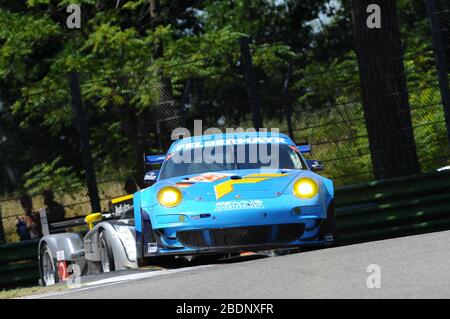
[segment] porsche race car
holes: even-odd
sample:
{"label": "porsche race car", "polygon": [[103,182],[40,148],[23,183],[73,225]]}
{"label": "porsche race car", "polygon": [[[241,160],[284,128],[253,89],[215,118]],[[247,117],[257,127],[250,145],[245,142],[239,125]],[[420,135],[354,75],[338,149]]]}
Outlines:
{"label": "porsche race car", "polygon": [[145,157],[148,163],[162,163],[161,170],[147,173],[155,181],[153,185],[134,194],[134,214],[138,264],[143,266],[148,258],[167,255],[184,255],[217,254],[287,248],[296,248],[306,245],[332,245],[336,239],[336,226],[333,200],[334,190],[332,181],[313,172],[323,169],[320,161],[306,161],[302,153],[310,152],[309,144],[297,146],[286,134],[256,132],[251,133],[217,134],[198,136],[182,139],[174,142],[165,156],[157,155]]}

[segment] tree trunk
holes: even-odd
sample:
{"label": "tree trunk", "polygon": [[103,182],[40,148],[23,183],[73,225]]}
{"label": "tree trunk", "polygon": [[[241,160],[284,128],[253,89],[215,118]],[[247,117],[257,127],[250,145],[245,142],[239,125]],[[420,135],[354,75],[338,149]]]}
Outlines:
{"label": "tree trunk", "polygon": [[134,174],[134,178],[139,187],[143,188],[144,170],[143,155],[145,151],[146,151],[142,141],[140,140],[137,125],[137,118],[135,112],[127,105],[117,106],[116,105],[115,110],[120,120],[121,127],[133,149],[133,154],[135,166]]}
{"label": "tree trunk", "polygon": [[[412,126],[409,102],[403,63],[403,54],[398,23],[395,0],[352,0],[352,10],[356,53],[358,62],[362,99],[375,179],[382,179],[400,176],[406,176],[420,172],[420,170]],[[367,20],[371,13],[367,13],[367,9],[370,4],[377,4],[381,9],[381,28],[368,28]]]}
{"label": "tree trunk", "polygon": [[445,64],[447,68],[447,72],[450,73],[450,1],[446,0],[437,0],[437,10],[439,14],[440,27],[441,33],[442,31],[443,46],[445,50],[445,56],[446,62]]}
{"label": "tree trunk", "polygon": [[86,112],[84,105],[82,101],[80,85],[78,73],[72,71],[69,75],[69,80],[72,105],[75,117],[75,122],[78,130],[82,159],[85,172],[86,184],[91,205],[92,212],[96,213],[101,211],[101,207],[93,159],[91,149],[87,125]]}
{"label": "tree trunk", "polygon": [[[159,25],[157,24],[162,22],[160,20],[161,18],[161,9],[160,0],[150,0],[150,10],[151,26],[154,30]],[[164,50],[163,44],[161,39],[157,39],[159,40],[155,40],[154,56],[154,60],[163,56]]]}

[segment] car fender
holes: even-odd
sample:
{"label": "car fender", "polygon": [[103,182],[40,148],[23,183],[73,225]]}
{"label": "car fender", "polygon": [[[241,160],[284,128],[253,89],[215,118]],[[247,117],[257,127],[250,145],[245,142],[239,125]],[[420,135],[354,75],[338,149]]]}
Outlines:
{"label": "car fender", "polygon": [[84,243],[82,238],[79,234],[75,233],[62,233],[58,234],[53,234],[45,236],[40,240],[39,245],[39,257],[44,243],[46,244],[52,254],[52,257],[57,258],[58,253],[60,254],[59,258],[68,261],[76,261],[80,256],[84,250]]}
{"label": "car fender", "polygon": [[327,192],[326,196],[327,206],[328,207],[334,198],[334,185],[333,181],[327,178],[321,176],[321,178],[325,187]]}
{"label": "car fender", "polygon": [[[113,252],[115,267],[116,270],[131,268],[136,268],[137,266],[136,261],[128,259],[127,253],[119,235],[116,229],[112,223],[105,221],[97,224],[85,237],[85,245],[91,249],[87,249],[86,256],[86,260],[96,262],[100,261],[99,239],[99,235],[102,230],[104,232]],[[129,226],[123,225],[127,227]]]}
{"label": "car fender", "polygon": [[44,244],[47,246],[53,259],[59,261],[64,261],[77,263],[81,269],[84,269],[85,262],[84,255],[84,243],[82,238],[80,234],[74,233],[61,233],[59,234],[53,234],[45,236],[40,240],[38,248],[39,270],[41,274],[41,265],[40,261],[41,255],[41,251]]}

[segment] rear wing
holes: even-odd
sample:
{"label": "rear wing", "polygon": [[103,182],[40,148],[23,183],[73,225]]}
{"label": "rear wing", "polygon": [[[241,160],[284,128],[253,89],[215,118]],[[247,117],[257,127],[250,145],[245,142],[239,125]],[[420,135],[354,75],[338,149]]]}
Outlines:
{"label": "rear wing", "polygon": [[[47,213],[45,208],[41,208],[39,212],[42,229],[42,234],[45,236],[55,233],[59,233],[64,232],[68,228],[80,226],[86,226],[88,223],[86,217],[91,215],[91,214],[84,216],[79,216],[65,219],[61,221],[50,223],[48,223]],[[133,204],[133,195],[128,195],[120,197],[111,199],[110,203],[109,212],[105,212],[102,216],[102,220],[108,220],[116,218],[122,214],[126,210],[130,208]]]}
{"label": "rear wing", "polygon": [[165,155],[148,155],[144,154],[144,165],[148,165],[161,164],[163,163],[165,159]]}
{"label": "rear wing", "polygon": [[302,143],[298,145],[297,144],[297,149],[303,154],[307,153],[311,153],[311,145],[308,143]]}
{"label": "rear wing", "polygon": [[48,223],[46,208],[39,209],[39,212],[42,230],[42,234],[45,236],[49,235],[53,233],[59,233],[64,232],[67,228],[86,225],[85,220],[86,216],[82,216],[70,218],[64,219],[66,220],[50,223]]}

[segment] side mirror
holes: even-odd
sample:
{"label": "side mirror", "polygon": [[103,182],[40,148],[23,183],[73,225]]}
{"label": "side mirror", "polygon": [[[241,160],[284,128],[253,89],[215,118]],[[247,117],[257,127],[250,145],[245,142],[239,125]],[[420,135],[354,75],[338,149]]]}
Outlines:
{"label": "side mirror", "polygon": [[324,170],[324,166],[320,161],[316,160],[307,160],[307,163],[311,170],[315,172],[322,171]]}
{"label": "side mirror", "polygon": [[144,177],[144,183],[146,186],[150,186],[156,183],[157,179],[159,175],[159,170],[153,170],[146,172],[146,173]]}

